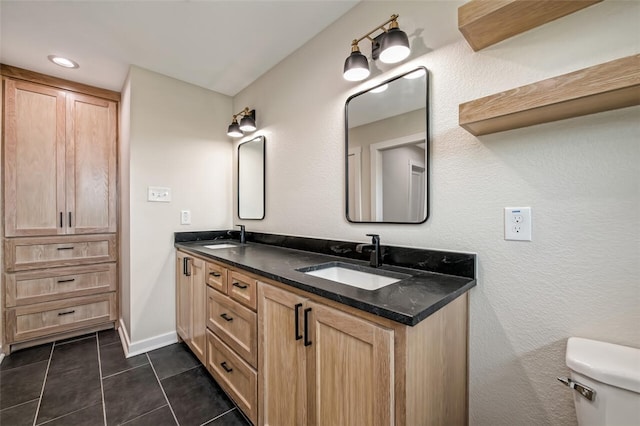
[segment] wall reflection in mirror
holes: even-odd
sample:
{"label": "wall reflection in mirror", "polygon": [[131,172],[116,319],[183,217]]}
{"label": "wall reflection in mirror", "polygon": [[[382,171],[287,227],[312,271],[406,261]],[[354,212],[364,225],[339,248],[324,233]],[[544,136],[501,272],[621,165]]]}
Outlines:
{"label": "wall reflection in mirror", "polygon": [[351,96],[346,103],[346,209],[347,219],[352,222],[421,223],[428,219],[428,154],[429,150],[428,131],[428,71],[421,67],[383,83],[369,90]]}
{"label": "wall reflection in mirror", "polygon": [[241,219],[252,219],[256,220],[265,219],[265,139],[262,135],[246,142],[241,143],[238,147],[238,217]]}

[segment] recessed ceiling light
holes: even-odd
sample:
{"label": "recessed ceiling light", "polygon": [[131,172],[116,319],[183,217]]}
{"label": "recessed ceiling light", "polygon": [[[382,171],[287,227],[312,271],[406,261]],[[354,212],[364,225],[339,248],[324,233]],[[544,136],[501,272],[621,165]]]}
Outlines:
{"label": "recessed ceiling light", "polygon": [[67,68],[79,68],[79,65],[75,62],[67,58],[66,58],[59,56],[53,55],[49,55],[48,58],[49,60],[57,65]]}

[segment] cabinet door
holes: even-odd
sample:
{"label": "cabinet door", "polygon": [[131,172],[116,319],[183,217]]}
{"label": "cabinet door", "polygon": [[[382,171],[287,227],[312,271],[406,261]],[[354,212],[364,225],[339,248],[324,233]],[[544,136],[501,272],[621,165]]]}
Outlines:
{"label": "cabinet door", "polygon": [[206,323],[207,317],[206,312],[207,298],[206,294],[205,261],[200,259],[194,258],[191,265],[192,290],[191,299],[191,339],[189,345],[196,356],[203,364],[206,364]]}
{"label": "cabinet door", "polygon": [[[302,426],[307,424],[306,391],[307,387],[305,350],[302,337],[302,309],[305,299],[283,290],[259,282],[259,306],[258,310],[259,348],[258,384],[259,390],[259,419],[258,424],[276,426]],[[298,317],[298,327],[296,327],[296,317]]]}
{"label": "cabinet door", "polygon": [[63,234],[67,231],[61,220],[65,210],[64,170],[65,148],[65,92],[56,89],[19,81],[5,80],[4,112],[5,116],[4,154],[5,174],[4,178],[5,236],[31,236]]}
{"label": "cabinet door", "polygon": [[90,233],[116,232],[116,106],[114,102],[88,96],[71,93],[67,95],[66,110],[66,212],[64,220],[68,229],[67,233],[77,234]]}
{"label": "cabinet door", "polygon": [[189,342],[191,335],[191,320],[192,278],[192,264],[193,258],[186,255],[178,251],[176,259],[176,327],[178,335],[186,342]]}
{"label": "cabinet door", "polygon": [[373,425],[377,426],[393,424],[393,332],[335,309],[315,303],[309,302],[306,309],[311,308],[308,314],[311,345],[307,346],[309,423],[316,425]]}

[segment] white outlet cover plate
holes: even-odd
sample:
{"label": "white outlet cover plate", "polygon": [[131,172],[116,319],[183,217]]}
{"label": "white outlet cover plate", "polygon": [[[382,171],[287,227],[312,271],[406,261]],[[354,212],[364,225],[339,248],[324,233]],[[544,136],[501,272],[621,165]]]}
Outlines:
{"label": "white outlet cover plate", "polygon": [[191,214],[190,210],[182,210],[181,213],[181,224],[183,225],[187,225],[191,224]]}
{"label": "white outlet cover plate", "polygon": [[148,201],[153,202],[171,202],[171,189],[167,187],[159,187],[150,186],[148,189]]}
{"label": "white outlet cover plate", "polygon": [[528,241],[532,241],[532,220],[531,207],[505,207],[504,212],[504,236],[505,240]]}

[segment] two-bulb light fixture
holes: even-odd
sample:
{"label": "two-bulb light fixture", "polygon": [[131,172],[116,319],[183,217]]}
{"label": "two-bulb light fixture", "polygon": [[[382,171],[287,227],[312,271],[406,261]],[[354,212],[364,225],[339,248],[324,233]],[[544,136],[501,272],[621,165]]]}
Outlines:
{"label": "two-bulb light fixture", "polygon": [[[228,128],[227,135],[231,137],[242,137],[245,133],[249,133],[254,131],[257,129],[256,124],[256,115],[255,110],[250,110],[246,106],[245,109],[238,113],[233,115],[232,122]],[[240,122],[238,124],[238,118],[240,118]]]}
{"label": "two-bulb light fixture", "polygon": [[[399,62],[407,58],[410,53],[409,41],[406,33],[399,29],[397,19],[400,15],[394,14],[391,18],[365,35],[352,41],[351,46],[352,51],[350,55],[346,60],[344,66],[344,78],[349,81],[361,81],[368,77],[370,73],[368,60],[360,51],[358,43],[364,39],[369,39],[372,44],[372,59],[376,60],[379,59],[385,63],[391,64]],[[371,35],[377,31],[382,31],[382,33],[372,39]],[[384,27],[388,24],[388,28]]]}

